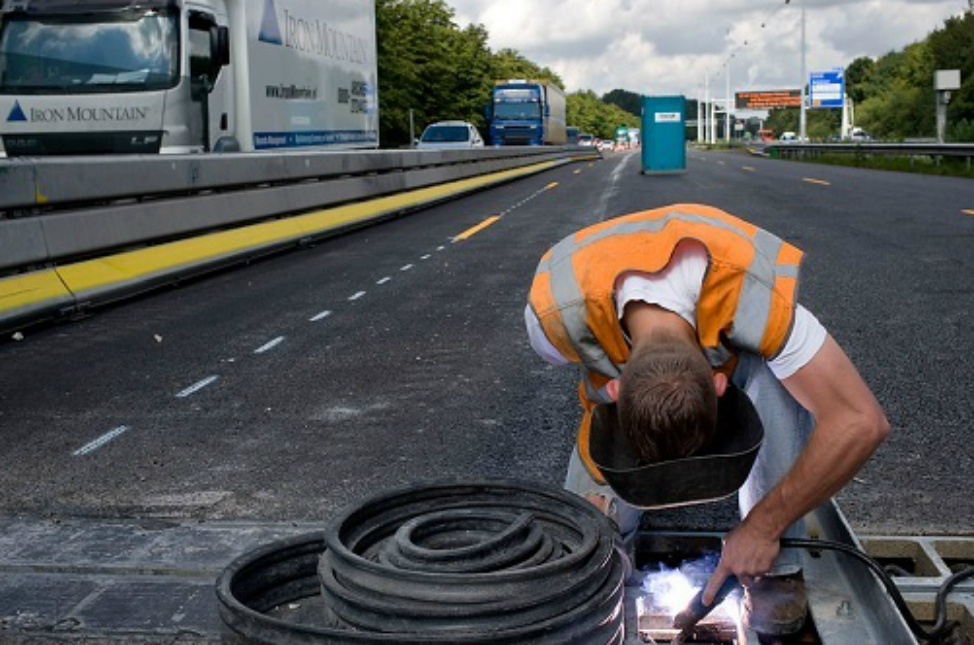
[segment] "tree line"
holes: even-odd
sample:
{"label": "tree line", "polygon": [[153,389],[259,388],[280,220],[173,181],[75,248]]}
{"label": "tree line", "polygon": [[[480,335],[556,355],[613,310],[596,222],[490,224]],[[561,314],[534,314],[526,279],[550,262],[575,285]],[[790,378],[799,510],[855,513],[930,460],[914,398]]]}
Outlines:
{"label": "tree line", "polygon": [[[454,22],[455,12],[442,0],[376,0],[378,53],[380,136],[384,147],[398,147],[409,144],[411,109],[416,137],[428,123],[452,119],[470,121],[486,134],[485,110],[495,81],[516,78],[549,81],[564,89],[564,83],[556,72],[547,67],[537,65],[514,49],[491,50],[487,45],[488,32],[481,24],[461,28]],[[567,94],[567,123],[601,138],[611,138],[617,126],[637,126],[640,118],[614,104],[606,102],[589,90]]]}
{"label": "tree line", "polygon": [[[856,125],[865,129],[878,139],[893,140],[934,137],[936,133],[934,74],[936,70],[960,69],[962,85],[960,90],[953,91],[947,109],[947,140],[955,142],[974,142],[974,9],[968,9],[963,15],[949,18],[938,28],[921,41],[909,45],[898,51],[892,51],[878,58],[862,57],[853,60],[846,68],[846,90],[854,105]],[[807,131],[810,138],[823,140],[839,132],[841,114],[837,110],[808,110]],[[771,111],[765,125],[777,133],[789,130],[798,132],[798,109],[784,109]]]}

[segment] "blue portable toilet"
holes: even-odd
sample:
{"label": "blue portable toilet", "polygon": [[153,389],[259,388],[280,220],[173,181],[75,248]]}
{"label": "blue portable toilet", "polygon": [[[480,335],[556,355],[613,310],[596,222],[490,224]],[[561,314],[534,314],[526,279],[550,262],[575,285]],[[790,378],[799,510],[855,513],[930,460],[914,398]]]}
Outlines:
{"label": "blue portable toilet", "polygon": [[685,96],[643,96],[642,125],[642,174],[678,173],[686,172]]}

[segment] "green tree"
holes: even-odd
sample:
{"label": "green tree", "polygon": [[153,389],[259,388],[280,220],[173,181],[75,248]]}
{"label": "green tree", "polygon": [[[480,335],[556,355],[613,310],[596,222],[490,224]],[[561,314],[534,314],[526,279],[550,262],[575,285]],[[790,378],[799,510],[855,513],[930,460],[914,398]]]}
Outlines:
{"label": "green tree", "polygon": [[871,57],[861,57],[852,61],[846,68],[845,72],[846,88],[847,93],[856,105],[865,100],[867,93],[869,84],[876,67],[876,63]]}
{"label": "green tree", "polygon": [[377,0],[378,62],[380,113],[380,135],[385,148],[409,144],[409,112],[413,111],[417,135],[428,123],[448,119],[468,120],[484,128],[483,109],[488,97],[495,60],[486,44],[488,35],[480,24],[462,30],[453,22],[454,11],[441,0]]}
{"label": "green tree", "polygon": [[768,117],[765,121],[765,128],[773,131],[776,137],[787,131],[795,132],[799,132],[800,110],[797,108],[777,108],[769,111]]}
{"label": "green tree", "polygon": [[[947,19],[943,28],[932,33],[928,39],[935,69],[960,69],[962,84],[960,90],[952,91],[947,115],[948,123],[956,125],[969,121],[970,128],[974,129],[974,11],[967,11],[963,17],[954,17]],[[974,138],[962,137],[968,141],[974,141]]]}
{"label": "green tree", "polygon": [[[427,124],[440,120],[455,119],[471,121],[486,135],[484,109],[489,101],[491,88],[496,81],[518,78],[545,81],[564,88],[564,82],[554,70],[536,64],[514,49],[503,49],[495,53],[487,47],[488,33],[482,25],[475,25],[462,29],[454,22],[455,12],[442,0],[376,0],[380,115],[380,135],[384,147],[397,147],[409,144],[410,111],[412,110],[417,136]],[[604,138],[611,137],[617,126],[637,126],[638,118],[616,106],[601,101],[590,91],[569,98],[569,122]]]}
{"label": "green tree", "polygon": [[857,123],[881,138],[892,139],[932,136],[935,128],[933,80],[934,63],[927,40],[910,45],[900,53],[890,53],[878,60],[871,89],[866,99],[857,109]]}
{"label": "green tree", "polygon": [[601,97],[603,102],[615,105],[634,116],[639,117],[642,111],[642,96],[638,94],[622,89],[615,89]]}
{"label": "green tree", "polygon": [[584,131],[604,139],[613,139],[618,126],[638,127],[640,119],[615,105],[609,104],[599,99],[595,93],[589,90],[585,90],[567,94],[567,104],[568,122]]}
{"label": "green tree", "polygon": [[541,67],[527,59],[517,51],[512,49],[501,49],[494,56],[493,73],[496,80],[509,80],[514,79],[533,80],[550,82],[564,90],[564,82],[555,72],[546,67]]}

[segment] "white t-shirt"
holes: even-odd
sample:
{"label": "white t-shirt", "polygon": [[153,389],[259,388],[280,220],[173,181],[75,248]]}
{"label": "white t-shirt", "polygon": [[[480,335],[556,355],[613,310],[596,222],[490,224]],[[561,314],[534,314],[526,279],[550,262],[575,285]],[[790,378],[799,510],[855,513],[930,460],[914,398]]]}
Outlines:
{"label": "white t-shirt", "polygon": [[[616,306],[621,320],[626,305],[632,301],[641,301],[659,306],[679,315],[696,329],[696,308],[708,264],[708,256],[704,245],[695,241],[683,241],[677,246],[667,267],[654,275],[635,271],[623,273],[616,281]],[[818,320],[801,305],[797,305],[791,332],[781,352],[775,358],[768,361],[768,366],[779,380],[790,377],[812,359],[825,342],[827,332]],[[545,335],[538,319],[529,305],[525,310],[525,321],[531,345],[542,358],[555,365],[563,365],[569,362],[550,342]]]}

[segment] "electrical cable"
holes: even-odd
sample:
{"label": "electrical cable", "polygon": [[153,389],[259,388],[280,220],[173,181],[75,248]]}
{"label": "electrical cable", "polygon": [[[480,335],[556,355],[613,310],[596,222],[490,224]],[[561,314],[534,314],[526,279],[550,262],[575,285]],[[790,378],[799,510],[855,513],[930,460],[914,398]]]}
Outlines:
{"label": "electrical cable", "polygon": [[935,602],[935,610],[936,620],[934,625],[928,632],[914,617],[896,584],[878,562],[861,551],[843,543],[824,540],[792,538],[784,538],[780,540],[782,548],[804,548],[810,551],[830,550],[844,553],[853,557],[867,565],[877,576],[915,636],[925,641],[936,641],[945,635],[952,626],[947,621],[946,598],[952,588],[961,581],[974,576],[974,567],[967,568],[948,577],[937,591]]}

